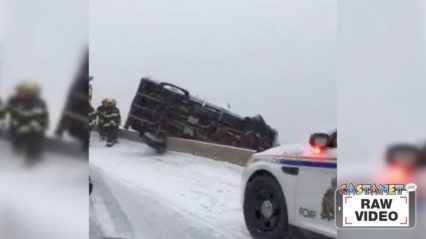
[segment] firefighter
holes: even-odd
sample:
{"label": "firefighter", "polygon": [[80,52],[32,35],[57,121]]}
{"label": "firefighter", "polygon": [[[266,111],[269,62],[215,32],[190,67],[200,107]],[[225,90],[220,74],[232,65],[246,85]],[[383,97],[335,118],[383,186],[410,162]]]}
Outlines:
{"label": "firefighter", "polygon": [[93,78],[91,75],[89,78],[89,93],[89,113],[88,117],[89,123],[89,140],[91,136],[91,133],[96,126],[97,124],[97,117],[98,119],[97,113],[92,105],[92,87],[91,82],[93,79]]}
{"label": "firefighter", "polygon": [[6,118],[5,120],[6,113],[6,109],[1,99],[0,100],[0,133],[1,133],[5,130],[6,126],[5,124]]}
{"label": "firefighter", "polygon": [[[45,132],[48,127],[48,122],[49,118],[45,102],[40,97],[40,90],[38,85],[31,83],[20,83],[16,89],[16,94],[9,99],[7,107],[7,112],[9,115],[9,130],[13,147],[16,152],[24,151],[28,159],[36,159],[40,158],[43,148],[43,144],[45,137]],[[28,163],[35,162],[35,160],[29,160]]]}
{"label": "firefighter", "polygon": [[107,146],[110,147],[116,143],[118,138],[118,129],[121,122],[120,110],[116,106],[116,100],[109,98],[107,98],[102,101],[102,105],[97,109],[97,114],[99,118],[99,122],[98,123],[101,137],[107,141]]}
{"label": "firefighter", "polygon": [[95,114],[97,118],[97,125],[96,125],[98,129],[101,140],[105,140],[105,134],[102,126],[104,122],[104,118],[102,117],[102,113],[105,111],[106,107],[106,99],[105,99],[101,101],[101,105],[96,108]]}
{"label": "firefighter", "polygon": [[[97,119],[97,113],[92,105],[92,88],[90,82],[89,85],[89,100],[88,98],[89,104],[89,113],[88,117],[89,123],[89,139],[90,137],[91,133],[94,128],[96,127]],[[94,77],[90,77],[90,80],[94,79],[92,78]]]}
{"label": "firefighter", "polygon": [[89,114],[89,136],[90,134],[96,125],[97,121],[97,113],[91,104],[90,103]]}

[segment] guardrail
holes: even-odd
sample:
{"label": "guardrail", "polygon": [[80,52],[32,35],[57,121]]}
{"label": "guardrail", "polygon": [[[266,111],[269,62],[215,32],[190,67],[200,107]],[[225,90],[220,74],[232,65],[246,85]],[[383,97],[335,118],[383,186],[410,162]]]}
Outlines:
{"label": "guardrail", "polygon": [[[217,144],[194,140],[180,138],[174,137],[168,137],[167,140],[167,149],[172,151],[188,153],[221,161],[225,161],[236,165],[245,166],[247,162],[255,152],[255,150],[241,148],[224,145]],[[119,137],[132,141],[138,142],[142,143],[137,132],[124,130],[120,129],[119,133]]]}

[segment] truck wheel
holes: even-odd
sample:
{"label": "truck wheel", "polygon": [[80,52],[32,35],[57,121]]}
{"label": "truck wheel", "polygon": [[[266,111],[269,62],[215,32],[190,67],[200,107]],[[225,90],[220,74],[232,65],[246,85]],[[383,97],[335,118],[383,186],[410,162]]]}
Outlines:
{"label": "truck wheel", "polygon": [[246,225],[252,236],[256,239],[277,239],[288,238],[289,235],[287,210],[284,196],[280,186],[274,177],[267,175],[259,175],[250,180],[247,185],[245,191],[243,208]]}
{"label": "truck wheel", "polygon": [[166,142],[165,138],[160,137],[150,132],[145,132],[142,136],[144,143],[151,147],[155,149],[157,153],[163,153],[165,150],[166,146]]}

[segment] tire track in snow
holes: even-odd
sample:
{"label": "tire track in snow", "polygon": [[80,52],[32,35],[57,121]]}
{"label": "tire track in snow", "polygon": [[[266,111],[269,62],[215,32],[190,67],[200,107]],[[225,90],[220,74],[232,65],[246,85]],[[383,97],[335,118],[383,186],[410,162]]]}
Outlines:
{"label": "tire track in snow", "polygon": [[[131,239],[135,239],[134,232],[132,226],[118,201],[109,187],[103,176],[100,172],[95,172],[91,170],[91,175],[94,185],[102,185],[102,187],[96,187],[93,191],[94,195],[98,195],[98,200],[100,198],[107,211],[110,221],[106,224],[115,228],[101,229],[102,235],[103,238],[116,238]],[[101,223],[98,219],[96,223]],[[96,213],[96,209],[92,212]],[[93,217],[97,215],[89,215]],[[105,222],[105,219],[102,220]],[[97,225],[102,226],[103,225]]]}

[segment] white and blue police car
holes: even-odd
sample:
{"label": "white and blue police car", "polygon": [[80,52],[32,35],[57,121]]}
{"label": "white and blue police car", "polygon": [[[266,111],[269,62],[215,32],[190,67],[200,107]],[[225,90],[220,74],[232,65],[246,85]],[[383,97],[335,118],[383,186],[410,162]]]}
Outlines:
{"label": "white and blue police car", "polygon": [[318,133],[312,134],[309,140],[309,144],[279,146],[259,153],[254,154],[243,173],[243,208],[246,225],[251,235],[256,239],[275,239],[288,237],[290,233],[290,228],[299,228],[313,232],[320,235],[333,238],[338,237],[334,219],[334,193],[336,189],[337,149],[337,130],[327,133]]}

